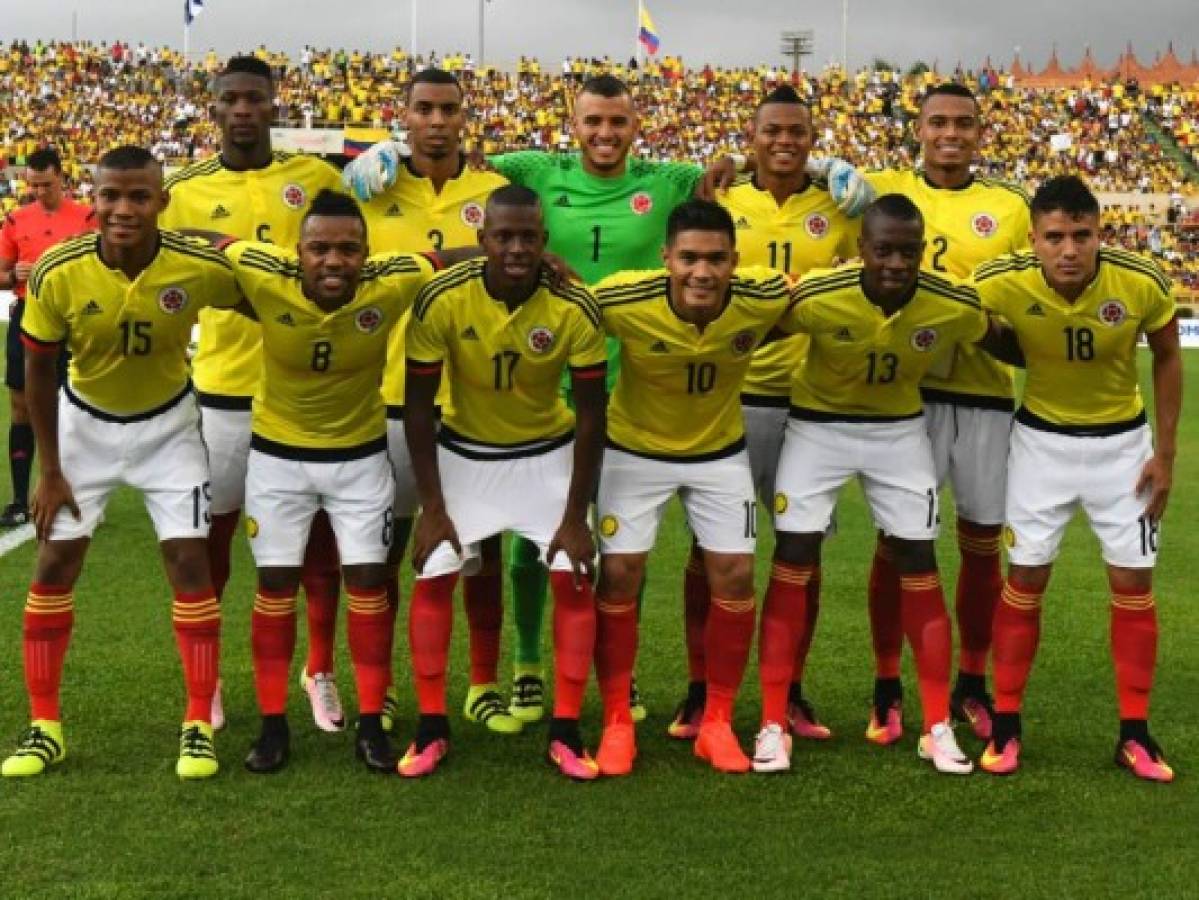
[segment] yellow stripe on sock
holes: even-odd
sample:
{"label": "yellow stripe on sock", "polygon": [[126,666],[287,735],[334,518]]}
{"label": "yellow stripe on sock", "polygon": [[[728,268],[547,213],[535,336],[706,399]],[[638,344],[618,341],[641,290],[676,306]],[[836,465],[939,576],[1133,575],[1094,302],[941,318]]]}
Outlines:
{"label": "yellow stripe on sock", "polygon": [[748,599],[736,600],[713,597],[712,600],[713,605],[717,606],[729,613],[740,614],[751,612],[755,609],[755,599],[751,595]]}
{"label": "yellow stripe on sock", "polygon": [[635,611],[637,605],[635,600],[627,602],[597,601],[597,611],[604,614],[611,615],[616,615],[625,614]]}
{"label": "yellow stripe on sock", "polygon": [[294,615],[296,610],[296,600],[294,596],[286,598],[270,598],[256,595],[253,608],[255,612],[265,616],[280,617]]}
{"label": "yellow stripe on sock", "polygon": [[1043,594],[1039,592],[1023,592],[1016,589],[1009,583],[1005,583],[1001,595],[1002,602],[1016,609],[1027,611],[1034,611],[1040,608]]}
{"label": "yellow stripe on sock", "polygon": [[1155,598],[1152,592],[1141,594],[1125,594],[1113,593],[1111,603],[1112,607],[1133,611],[1141,611],[1150,609],[1155,606]]}

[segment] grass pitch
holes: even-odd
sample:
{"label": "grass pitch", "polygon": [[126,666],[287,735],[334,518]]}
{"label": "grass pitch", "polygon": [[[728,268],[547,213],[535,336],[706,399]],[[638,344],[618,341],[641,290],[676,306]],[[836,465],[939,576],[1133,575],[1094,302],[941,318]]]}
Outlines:
{"label": "grass pitch", "polygon": [[[1186,895],[1194,892],[1193,859],[1199,840],[1199,726],[1192,699],[1199,691],[1193,636],[1199,617],[1188,591],[1190,570],[1199,560],[1199,424],[1185,418],[1157,580],[1162,633],[1153,723],[1180,776],[1170,787],[1141,783],[1111,764],[1117,716],[1108,647],[1107,590],[1096,543],[1080,521],[1073,524],[1047,598],[1042,648],[1027,697],[1023,770],[1013,778],[939,776],[915,757],[918,710],[914,678],[908,669],[908,734],[896,748],[875,748],[863,739],[872,675],[864,594],[873,538],[860,493],[852,486],[843,496],[838,537],[826,548],[823,611],[805,685],[836,738],[826,745],[798,744],[791,775],[719,777],[664,732],[686,680],[679,592],[687,542],[677,509],[671,511],[652,560],[638,673],[651,715],[639,729],[640,757],[633,777],[584,785],[567,783],[542,764],[544,725],[510,738],[487,735],[452,714],[453,752],[436,776],[416,783],[370,775],[353,759],[351,735],[323,735],[312,726],[302,693],[292,693],[293,760],[282,775],[255,778],[240,762],[257,729],[248,644],[253,565],[241,538],[227,596],[223,657],[229,727],[217,737],[223,772],[211,782],[182,784],[172,774],[183,689],[170,626],[169,593],[140,499],[124,491],[114,498],[76,591],[77,622],[63,689],[69,759],[44,778],[0,786],[0,897],[492,897],[670,897],[888,894],[892,896]],[[7,743],[27,722],[20,658],[21,611],[36,548],[28,544],[0,559],[0,734]],[[416,714],[401,626],[397,665],[404,708],[399,740],[410,738]],[[756,668],[751,664],[739,706],[737,729],[748,743],[757,725]],[[465,697],[465,624],[458,614],[450,697],[456,707]],[[939,545],[943,575],[951,591],[957,566],[951,526]],[[344,642],[338,656],[343,700],[354,701]],[[591,741],[598,738],[598,700],[591,695],[583,724]],[[770,537],[764,526],[758,584],[763,589]],[[1199,390],[1199,369],[1186,378],[1191,397]],[[0,477],[0,495],[8,499],[7,470]],[[982,748],[959,731],[969,753]]]}

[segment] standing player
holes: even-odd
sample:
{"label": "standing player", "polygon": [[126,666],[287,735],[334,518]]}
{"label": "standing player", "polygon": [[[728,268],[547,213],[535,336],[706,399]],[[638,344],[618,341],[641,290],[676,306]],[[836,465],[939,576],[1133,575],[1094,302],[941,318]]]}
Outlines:
{"label": "standing player", "polygon": [[[205,541],[208,530],[208,467],[187,370],[186,349],[199,310],[238,300],[231,266],[222,255],[157,227],[157,217],[168,201],[159,165],[147,150],[122,146],[103,155],[96,170],[96,211],[100,234],[77,237],[44,256],[30,277],[22,334],[27,350],[26,369],[31,419],[39,447],[40,476],[31,509],[40,542],[35,574],[25,607],[24,642],[25,676],[34,720],[2,767],[3,776],[33,776],[62,761],[66,754],[59,700],[62,669],[73,625],[73,593],[92,535],[112,491],[123,483],[141,491],[155,528],[174,597],[172,615],[188,696],[176,772],[182,778],[205,778],[217,773],[210,718],[219,665],[219,610],[209,574]],[[64,344],[73,352],[69,378],[59,400],[56,362]]]}
{"label": "standing player", "polygon": [[[816,185],[805,170],[813,139],[812,112],[791,87],[783,86],[770,93],[759,106],[747,129],[757,167],[753,180],[739,184],[717,198],[734,218],[741,265],[765,266],[794,276],[856,256],[859,223],[840,211],[826,188]],[[747,450],[757,496],[770,503],[774,495],[775,472],[785,429],[792,381],[806,349],[807,337],[796,335],[771,342],[754,353],[740,396]],[[667,732],[673,737],[687,739],[695,737],[704,706],[704,637],[709,601],[709,588],[702,554],[695,543],[684,574],[685,631],[690,679],[688,693]],[[797,736],[818,739],[830,737],[828,729],[817,722],[812,708],[802,697],[797,670],[790,694],[787,722]],[[759,645],[764,680],[779,675],[767,632],[762,633]],[[818,606],[813,602],[807,611],[814,622]],[[784,668],[789,674],[793,667],[789,660]]]}
{"label": "standing player", "polygon": [[[1011,442],[1007,487],[1009,571],[995,619],[994,662],[996,713],[993,736],[979,762],[984,770],[1000,775],[1016,771],[1022,743],[1020,705],[1040,637],[1041,603],[1065,528],[1079,506],[1085,512],[1100,544],[1112,595],[1110,634],[1120,718],[1115,761],[1141,779],[1171,782],[1173,773],[1147,725],[1158,632],[1152,582],[1161,522],[1171,487],[1182,392],[1182,361],[1170,283],[1154,263],[1124,250],[1100,247],[1099,202],[1079,178],[1066,175],[1044,182],[1032,200],[1033,252],[1006,257],[980,267],[975,279],[984,302],[1013,325],[1026,355],[1028,375]],[[1153,360],[1156,441],[1146,418],[1137,377],[1137,338],[1145,334]]]}
{"label": "standing player", "polygon": [[[77,203],[65,195],[61,160],[54,149],[40,149],[28,156],[25,179],[34,197],[34,202],[5,216],[0,231],[0,288],[12,290],[15,298],[9,309],[5,383],[9,390],[10,412],[8,450],[13,499],[0,513],[0,528],[23,525],[29,521],[28,495],[35,445],[25,397],[23,345],[20,338],[21,322],[28,279],[35,263],[47,249],[63,240],[95,229],[95,216],[92,207]],[[66,357],[63,353],[60,358],[65,365]]]}
{"label": "standing player", "polygon": [[[961,344],[930,370],[921,386],[939,486],[948,480],[953,487],[961,562],[955,600],[960,642],[958,674],[951,701],[955,719],[969,722],[979,739],[990,736],[991,701],[984,682],[992,621],[1001,586],[999,539],[1004,518],[1004,475],[1014,398],[1012,370],[972,345]],[[932,88],[923,97],[916,126],[923,162],[921,170],[874,172],[866,176],[879,193],[901,193],[913,201],[923,214],[926,232],[925,268],[966,279],[980,263],[1027,246],[1029,229],[1028,198],[1019,187],[971,174],[982,132],[978,103],[970,90],[949,82]],[[872,717],[866,736],[877,743],[890,744],[902,735],[900,664],[903,634],[899,610],[899,575],[894,546],[880,538],[873,563],[869,601],[876,658],[876,677]]]}
{"label": "standing player", "polygon": [[[935,357],[959,343],[979,342],[995,353],[1005,349],[999,325],[990,326],[974,290],[958,281],[919,269],[924,248],[922,214],[909,199],[897,194],[881,196],[865,213],[859,247],[862,263],[804,276],[797,287],[795,313],[782,324],[808,332],[812,343],[793,389],[790,416],[779,464],[775,502],[776,549],[763,611],[763,635],[772,633],[782,647],[777,664],[792,660],[806,624],[806,603],[819,579],[821,546],[841,486],[857,475],[877,525],[896,549],[900,573],[901,619],[915,656],[925,721],[918,753],[943,773],[966,774],[973,766],[958,748],[948,720],[952,637],[933,550],[938,528],[936,479],[918,386]],[[756,771],[781,771],[790,767],[790,739],[782,729],[786,707],[786,690],[763,691],[763,718],[753,761]]]}
{"label": "standing player", "polygon": [[[232,57],[215,79],[210,114],[221,135],[220,155],[186,167],[166,181],[173,199],[163,219],[164,227],[213,231],[246,240],[266,241],[290,248],[298,242],[300,222],[312,198],[323,189],[340,187],[340,172],[316,157],[272,152],[269,128],[274,117],[275,86],[270,66],[255,57]],[[235,313],[214,310],[202,314],[199,346],[192,366],[202,414],[201,424],[212,467],[212,529],[209,544],[212,575],[219,597],[229,577],[231,544],[243,503],[251,430],[251,405],[262,370],[260,326]],[[333,673],[334,630],[340,585],[333,536],[323,511],[315,521],[304,578],[309,626],[309,656],[302,678],[318,726],[328,732],[342,729],[344,722]]]}
{"label": "standing player", "polygon": [[[490,196],[480,237],[486,260],[466,263],[434,279],[418,297],[408,332],[407,437],[423,509],[415,531],[413,561],[418,574],[412,597],[409,632],[420,714],[416,738],[397,767],[403,777],[430,775],[448,751],[449,729],[445,713],[445,677],[453,612],[452,593],[459,572],[477,565],[481,541],[510,529],[536,544],[550,571],[554,602],[555,695],[548,750],[550,761],[569,777],[585,780],[595,778],[599,770],[584,749],[578,723],[595,641],[595,605],[589,573],[594,546],[586,516],[603,445],[605,352],[598,309],[590,292],[575,286],[552,288],[542,257],[547,236],[537,195],[521,186],[505,186]],[[453,373],[449,405],[439,434],[435,431],[434,400],[446,365]],[[557,389],[569,369],[578,412],[572,415]]]}

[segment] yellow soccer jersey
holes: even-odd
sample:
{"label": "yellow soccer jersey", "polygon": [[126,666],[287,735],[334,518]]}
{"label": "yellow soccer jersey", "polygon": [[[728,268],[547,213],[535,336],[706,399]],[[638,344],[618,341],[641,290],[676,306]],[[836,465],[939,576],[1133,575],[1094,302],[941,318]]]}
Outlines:
{"label": "yellow soccer jersey", "polygon": [[670,304],[667,271],[623,272],[602,280],[594,289],[601,308],[605,330],[621,342],[621,369],[608,409],[608,439],[611,446],[644,456],[689,461],[717,458],[736,452],[745,444],[739,396],[753,353],[788,307],[792,295],[785,276],[764,267],[747,267],[735,272],[726,306],[717,319],[702,329],[681,319]]}
{"label": "yellow soccer jersey", "polygon": [[[463,166],[458,175],[444,184],[440,193],[434,191],[432,180],[417,175],[408,163],[399,168],[395,184],[362,207],[368,224],[371,249],[375,252],[409,252],[468,246],[477,244],[487,199],[494,190],[509,183],[497,173],[475,171]],[[382,391],[389,410],[398,413],[404,402],[405,351],[404,338],[407,330],[406,321],[392,331]],[[439,399],[443,404],[448,396],[449,377],[445,377]]]}
{"label": "yellow soccer jersey", "polygon": [[[1031,227],[1028,196],[1022,189],[1006,182],[978,177],[960,189],[934,188],[919,170],[891,170],[866,174],[878,194],[899,193],[911,198],[924,215],[926,247],[924,265],[929,270],[966,280],[980,265],[1001,255],[1027,249]],[[972,345],[959,345],[952,357],[938,363],[922,384],[925,400],[1008,410],[1013,409],[1014,385],[1011,368]]]}
{"label": "yellow soccer jersey", "polygon": [[370,258],[364,266],[358,290],[350,303],[332,312],[325,312],[302,293],[299,263],[293,254],[267,243],[237,242],[226,249],[237,276],[239,286],[258,316],[262,335],[263,373],[254,398],[252,424],[255,447],[270,453],[304,459],[345,459],[381,448],[385,430],[385,415],[379,387],[385,361],[388,335],[412,303],[420,287],[433,275],[433,263],[423,255],[386,254]]}
{"label": "yellow soccer jersey", "polygon": [[916,417],[923,411],[919,386],[934,358],[957,343],[980,341],[989,326],[974,288],[953,278],[923,271],[919,274],[916,292],[905,305],[889,317],[866,297],[861,285],[862,265],[852,264],[831,270],[815,270],[802,278],[794,291],[797,302],[778,325],[785,331],[801,330],[810,335],[810,348],[792,389],[791,414],[799,418],[840,421],[887,421]]}
{"label": "yellow soccer jersey", "polygon": [[99,256],[99,234],[93,233],[68,240],[45,254],[30,277],[22,330],[35,344],[64,342],[71,353],[69,388],[79,399],[103,412],[124,417],[148,412],[176,398],[188,385],[187,347],[200,310],[235,305],[239,299],[232,268],[222,254],[173,232],[162,231],[158,251],[151,264],[131,282],[122,271],[108,267]]}
{"label": "yellow soccer jersey", "polygon": [[449,408],[443,415],[440,441],[458,447],[462,441],[506,450],[542,448],[543,443],[567,437],[573,430],[574,416],[559,393],[559,384],[567,367],[575,374],[603,378],[606,355],[598,308],[592,294],[580,285],[552,288],[546,275],[537,291],[514,311],[488,293],[484,280],[485,261],[477,258],[454,267],[435,277],[422,291],[413,310],[406,340],[407,364],[418,372],[436,372],[446,365],[453,371]]}
{"label": "yellow soccer jersey", "polygon": [[[335,167],[313,156],[276,152],[267,168],[237,171],[226,167],[218,156],[190,165],[165,181],[172,198],[160,221],[163,227],[210,230],[244,240],[270,242],[293,252],[298,241],[301,220],[310,203],[323,188],[341,190],[340,174]],[[202,402],[223,406],[248,408],[261,376],[262,364],[259,327],[239,314],[210,310],[201,316],[199,346],[193,361],[194,377]]]}
{"label": "yellow soccer jersey", "polygon": [[1153,333],[1168,324],[1176,313],[1170,282],[1154,262],[1127,251],[1107,247],[1100,250],[1098,275],[1072,304],[1047,285],[1036,256],[1031,251],[1009,256],[981,266],[975,275],[976,285],[985,307],[1001,315],[1015,330],[1026,359],[1027,373],[1019,418],[1027,423],[1060,430],[1081,431],[1128,424],[1143,417],[1143,402],[1137,385],[1136,344],[1139,333]]}
{"label": "yellow soccer jersey", "polygon": [[[734,218],[741,266],[765,266],[796,277],[811,269],[828,267],[858,256],[857,239],[860,232],[860,220],[850,219],[840,211],[826,190],[811,183],[803,190],[792,195],[781,207],[771,193],[748,181],[734,187],[718,199]],[[755,352],[742,389],[742,394],[752,402],[768,402],[769,398],[785,404],[790,395],[792,381],[806,351],[807,336],[799,334],[766,344]]]}

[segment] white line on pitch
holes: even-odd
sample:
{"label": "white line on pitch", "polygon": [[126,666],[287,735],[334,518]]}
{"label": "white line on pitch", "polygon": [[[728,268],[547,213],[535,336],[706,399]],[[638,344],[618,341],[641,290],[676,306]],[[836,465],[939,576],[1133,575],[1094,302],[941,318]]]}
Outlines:
{"label": "white line on pitch", "polygon": [[34,538],[35,532],[33,525],[26,525],[19,527],[0,538],[0,557],[16,549],[25,543]]}

